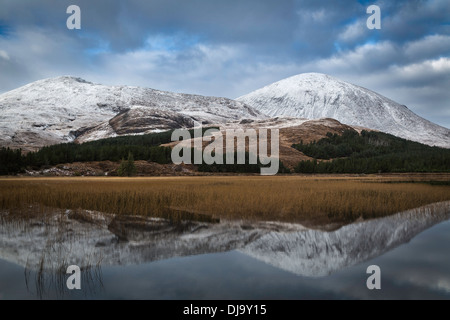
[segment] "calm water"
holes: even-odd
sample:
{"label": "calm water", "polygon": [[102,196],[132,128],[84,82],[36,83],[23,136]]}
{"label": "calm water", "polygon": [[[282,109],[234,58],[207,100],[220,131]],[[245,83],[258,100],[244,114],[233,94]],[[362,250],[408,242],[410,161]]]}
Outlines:
{"label": "calm water", "polygon": [[[240,237],[238,242],[235,232],[222,235],[227,239],[231,237],[233,245],[219,237],[212,241],[210,230],[202,231],[200,238],[207,236],[210,247],[192,237],[192,232],[179,234],[174,237],[154,238],[141,247],[134,241],[95,244],[97,249],[113,246],[114,258],[106,256],[109,251],[102,249],[105,255],[102,262],[82,272],[82,290],[68,290],[65,286],[67,275],[53,271],[39,272],[39,268],[33,268],[33,256],[39,256],[39,250],[34,250],[26,243],[13,248],[6,246],[0,248],[0,299],[224,299],[450,299],[450,221],[447,213],[437,218],[433,217],[415,218],[409,214],[387,219],[380,219],[369,224],[365,223],[347,226],[333,232],[302,230],[267,230],[250,240]],[[165,254],[153,249],[148,251],[149,246],[164,243],[160,250],[173,247],[174,240],[178,248],[182,242],[197,246],[201,243],[205,251],[211,252],[215,246],[220,252],[201,254],[196,246],[193,252],[178,251],[177,256],[164,258]],[[374,264],[381,268],[381,290],[368,290],[366,286],[366,267]],[[28,255],[26,269],[18,257],[14,263],[14,255],[23,256],[25,251]],[[28,231],[28,238],[38,237],[36,233]],[[77,249],[74,245],[71,250],[76,254]],[[65,258],[70,260],[70,252]],[[9,230],[11,238],[15,235]],[[24,234],[23,228],[18,234]]]}

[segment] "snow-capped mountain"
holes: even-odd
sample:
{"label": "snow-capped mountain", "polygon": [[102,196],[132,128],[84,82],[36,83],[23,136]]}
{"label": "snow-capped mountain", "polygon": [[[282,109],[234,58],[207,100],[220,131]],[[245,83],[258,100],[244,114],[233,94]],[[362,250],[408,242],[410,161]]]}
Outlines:
{"label": "snow-capped mountain", "polygon": [[26,220],[22,219],[16,220],[5,212],[0,213],[0,258],[31,269],[60,270],[61,265],[69,261],[83,268],[100,263],[104,265],[131,265],[183,256],[238,250],[242,253],[276,267],[303,276],[318,277],[327,275],[381,255],[400,245],[408,242],[418,234],[434,225],[450,218],[450,201],[433,204],[401,212],[388,217],[352,223],[332,232],[308,229],[299,224],[263,221],[259,222],[227,221],[215,224],[191,221],[179,226],[163,219],[131,216],[118,217],[100,212],[66,210],[64,215],[56,210],[54,214],[48,214],[45,219],[40,216]]}
{"label": "snow-capped mountain", "polygon": [[299,120],[333,118],[347,125],[379,130],[422,143],[450,148],[450,130],[432,123],[416,115],[406,107],[367,89],[321,74],[310,73],[296,76],[275,83],[235,100],[213,97],[167,92],[146,88],[126,86],[108,86],[92,83],[79,78],[65,76],[37,81],[0,95],[0,146],[9,146],[31,151],[46,145],[73,141],[82,142],[121,135],[147,133],[192,126],[194,120],[206,124],[224,125],[232,123],[239,124],[250,120],[255,123],[271,121],[268,117],[276,117],[274,127],[279,128],[292,126],[293,117]]}
{"label": "snow-capped mountain", "polygon": [[[55,78],[40,80],[0,95],[0,144],[24,147],[38,147],[51,144],[72,141],[78,136],[92,131],[92,138],[112,136],[128,133],[141,133],[166,130],[176,127],[190,126],[194,120],[206,123],[222,123],[233,120],[262,118],[261,114],[243,103],[224,98],[211,97],[167,92],[146,88],[126,86],[108,86],[91,83],[79,78],[65,76]],[[83,140],[90,140],[88,136]],[[100,125],[96,130],[91,130]]]}
{"label": "snow-capped mountain", "polygon": [[328,75],[315,73],[305,73],[288,78],[264,87],[239,98],[237,100],[247,104],[269,116],[288,116],[312,119],[327,118],[332,118],[348,125],[360,126],[385,132],[407,139],[427,144],[450,148],[450,130],[440,126],[420,117],[404,106],[368,89],[339,80]]}

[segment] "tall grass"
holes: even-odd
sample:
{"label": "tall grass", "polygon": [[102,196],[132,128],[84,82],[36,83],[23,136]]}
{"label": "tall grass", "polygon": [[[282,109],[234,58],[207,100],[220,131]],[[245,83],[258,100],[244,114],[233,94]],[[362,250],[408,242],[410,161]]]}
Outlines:
{"label": "tall grass", "polygon": [[365,219],[384,216],[405,210],[436,202],[450,200],[450,185],[433,185],[422,183],[388,183],[384,180],[364,179],[327,178],[315,179],[296,176],[274,177],[249,176],[243,177],[177,177],[155,178],[65,178],[29,179],[0,179],[0,209],[18,212],[29,209],[29,205],[36,205],[67,209],[83,209],[94,210],[108,213],[160,217],[177,220],[190,219],[232,219],[298,222],[313,225],[334,222],[349,222],[361,217]]}

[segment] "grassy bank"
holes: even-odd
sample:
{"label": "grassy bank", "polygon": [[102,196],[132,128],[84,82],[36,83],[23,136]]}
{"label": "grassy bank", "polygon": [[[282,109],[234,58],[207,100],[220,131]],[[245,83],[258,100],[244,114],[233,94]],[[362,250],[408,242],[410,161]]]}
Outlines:
{"label": "grassy bank", "polygon": [[31,205],[69,209],[87,209],[110,213],[162,217],[172,219],[239,219],[296,222],[312,225],[352,221],[361,217],[366,219],[384,216],[405,210],[436,202],[450,200],[450,186],[443,184],[433,185],[429,183],[391,183],[392,181],[433,180],[431,176],[412,179],[408,176],[388,177],[321,177],[283,176],[272,177],[250,176],[234,177],[175,177],[153,178],[56,178],[0,179],[0,209],[20,212]]}

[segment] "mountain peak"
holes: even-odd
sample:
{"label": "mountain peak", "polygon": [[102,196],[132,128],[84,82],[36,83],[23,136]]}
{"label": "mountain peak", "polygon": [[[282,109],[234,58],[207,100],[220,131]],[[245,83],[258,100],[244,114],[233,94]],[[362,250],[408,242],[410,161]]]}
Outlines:
{"label": "mountain peak", "polygon": [[303,73],[291,76],[287,78],[283,79],[277,82],[298,81],[298,82],[307,81],[331,81],[342,82],[342,80],[340,80],[330,75],[322,73],[311,72],[309,73]]}
{"label": "mountain peak", "polygon": [[46,78],[41,80],[36,81],[26,85],[25,87],[32,86],[54,85],[58,85],[63,84],[63,85],[78,84],[95,84],[80,77],[73,76],[69,75],[62,75],[64,76],[59,76],[50,78]]}
{"label": "mountain peak", "polygon": [[327,74],[321,73],[312,72],[308,73],[303,73],[291,76],[283,80],[292,79],[310,79],[315,80],[328,79],[332,79],[337,80],[337,79]]}
{"label": "mountain peak", "polygon": [[450,130],[430,122],[420,117],[404,106],[368,89],[346,82],[325,74],[317,73],[304,73],[287,78],[264,87],[239,98],[237,100],[245,103],[265,114],[272,117],[281,116],[295,117],[311,119],[332,118],[337,120],[344,124],[364,127],[381,131],[411,140],[427,144],[450,148]]}
{"label": "mountain peak", "polygon": [[61,81],[65,82],[69,81],[70,82],[76,82],[81,83],[92,84],[94,83],[84,80],[83,78],[69,75],[65,75],[63,76],[62,76],[54,78],[50,78],[49,80],[57,81]]}
{"label": "mountain peak", "polygon": [[[329,75],[321,73],[303,73],[301,74],[295,75],[281,80],[266,86],[264,88],[254,91],[256,92],[260,91],[275,90],[278,92],[283,92],[291,94],[295,92],[307,94],[320,90],[327,91],[323,94],[328,94],[332,92],[344,92],[347,90],[354,90],[358,88],[369,90],[349,83]],[[239,97],[238,100],[245,97]]]}

